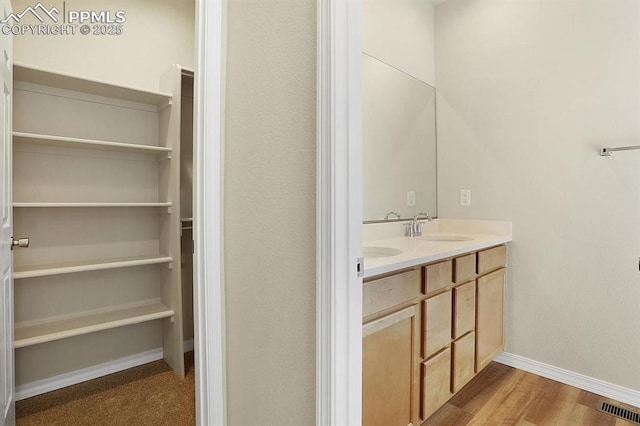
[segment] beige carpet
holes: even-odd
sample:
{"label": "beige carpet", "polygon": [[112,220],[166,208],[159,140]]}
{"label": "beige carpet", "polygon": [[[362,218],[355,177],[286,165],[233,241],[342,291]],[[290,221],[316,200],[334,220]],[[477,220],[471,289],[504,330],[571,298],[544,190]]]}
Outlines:
{"label": "beige carpet", "polygon": [[16,426],[123,425],[133,426],[144,425],[190,426],[195,424],[195,396],[193,352],[185,354],[186,378],[180,380],[164,361],[158,361],[52,392],[16,402]]}

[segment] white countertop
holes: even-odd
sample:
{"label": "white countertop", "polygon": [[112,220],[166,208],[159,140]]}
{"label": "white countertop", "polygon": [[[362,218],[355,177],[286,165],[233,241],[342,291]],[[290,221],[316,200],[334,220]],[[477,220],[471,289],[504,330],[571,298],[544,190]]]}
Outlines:
{"label": "white countertop", "polygon": [[[404,236],[406,222],[390,222],[375,224],[364,224],[363,229],[363,247],[376,247],[401,250],[400,254],[385,257],[367,258],[365,253],[364,266],[364,278],[375,276],[428,263],[512,241],[512,222],[500,221],[470,220],[435,219],[431,222],[425,222],[422,226],[422,237],[408,237]],[[424,238],[440,238],[454,237],[470,239],[463,241],[429,241]]]}

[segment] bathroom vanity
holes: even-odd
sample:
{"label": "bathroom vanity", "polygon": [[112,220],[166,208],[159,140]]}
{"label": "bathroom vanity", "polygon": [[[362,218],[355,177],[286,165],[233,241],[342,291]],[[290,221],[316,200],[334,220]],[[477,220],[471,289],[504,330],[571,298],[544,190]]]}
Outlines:
{"label": "bathroom vanity", "polygon": [[512,240],[510,222],[451,220],[439,220],[423,223],[422,236],[403,237],[403,222],[364,225],[365,270],[363,288],[363,425],[418,425],[429,417],[497,356],[504,349],[503,313],[507,243]]}

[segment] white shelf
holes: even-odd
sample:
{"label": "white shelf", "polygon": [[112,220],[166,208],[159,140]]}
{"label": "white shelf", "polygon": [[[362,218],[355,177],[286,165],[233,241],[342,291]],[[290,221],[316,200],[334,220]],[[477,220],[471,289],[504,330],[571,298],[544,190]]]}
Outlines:
{"label": "white shelf", "polygon": [[55,72],[14,62],[13,66],[14,76],[14,80],[29,83],[49,86],[60,89],[76,91],[94,95],[159,106],[169,103],[173,96],[165,93],[149,91],[128,87],[115,85],[107,82],[75,76],[68,74]]}
{"label": "white shelf", "polygon": [[62,339],[120,327],[174,316],[174,311],[159,302],[140,306],[93,314],[89,314],[74,318],[31,325],[16,324],[15,331],[15,341],[14,345],[16,349]]}
{"label": "white shelf", "polygon": [[[159,79],[161,90],[141,90],[76,76],[70,67],[67,74],[14,63],[15,130],[12,139],[15,155],[13,211],[16,231],[42,243],[30,250],[16,251],[14,277],[18,286],[14,343],[19,370],[23,372],[38,367],[29,377],[35,380],[49,380],[52,375],[106,359],[101,348],[114,345],[121,346],[132,353],[145,349],[146,337],[161,341],[165,360],[180,376],[184,376],[180,233],[180,157],[181,115],[183,102],[183,79],[175,66]],[[185,82],[185,92],[192,90]]]}
{"label": "white shelf", "polygon": [[138,256],[125,258],[113,259],[102,261],[72,262],[42,265],[32,265],[19,267],[15,267],[14,272],[14,279],[20,279],[56,275],[92,271],[121,268],[139,266],[169,263],[173,261],[172,257],[165,256]]}
{"label": "white shelf", "polygon": [[107,207],[172,207],[172,202],[158,202],[140,203],[118,202],[13,202],[13,208],[84,208]]}
{"label": "white shelf", "polygon": [[38,134],[19,132],[13,132],[13,139],[14,143],[19,143],[43,145],[86,149],[115,151],[151,154],[167,154],[171,153],[172,149],[168,147],[124,143],[86,139],[65,137],[50,135]]}

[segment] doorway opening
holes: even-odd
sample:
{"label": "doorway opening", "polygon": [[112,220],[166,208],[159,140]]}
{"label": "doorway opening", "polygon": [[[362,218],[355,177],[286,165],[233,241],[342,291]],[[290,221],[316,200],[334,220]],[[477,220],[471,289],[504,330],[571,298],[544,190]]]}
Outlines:
{"label": "doorway opening", "polygon": [[[37,348],[31,354],[18,359],[17,369],[26,362],[41,366],[37,372],[30,368],[27,375],[18,372],[18,391],[26,389],[22,385],[36,382],[51,387],[53,382],[49,379],[84,380],[78,374],[101,368],[121,369],[126,361],[130,365],[158,358],[158,348],[140,351],[146,345],[150,347],[159,340],[163,343],[162,356],[172,359],[169,363],[180,375],[184,368],[181,364],[184,345],[183,334],[188,334],[188,326],[184,328],[180,320],[194,316],[176,300],[185,295],[170,284],[172,275],[180,280],[180,265],[187,250],[180,247],[179,233],[182,227],[183,236],[194,229],[192,216],[183,216],[177,207],[180,202],[180,189],[171,188],[172,165],[180,161],[158,148],[152,153],[142,146],[122,148],[122,144],[164,147],[168,146],[162,135],[171,125],[171,116],[163,117],[163,111],[176,109],[176,97],[165,105],[161,95],[157,100],[141,99],[127,99],[128,95],[94,92],[86,93],[86,88],[70,87],[48,81],[28,81],[30,77],[24,77],[22,86],[27,101],[34,96],[56,99],[71,109],[66,111],[76,122],[70,135],[60,131],[64,126],[52,119],[43,128],[37,119],[27,119],[21,140],[20,160],[30,167],[20,169],[34,170],[33,163],[40,167],[40,159],[53,158],[55,164],[45,167],[33,176],[23,176],[21,187],[13,192],[25,197],[15,208],[25,212],[19,224],[45,224],[47,219],[60,221],[36,231],[49,239],[38,238],[41,250],[33,250],[40,259],[23,262],[20,280],[31,281],[31,289],[20,289],[21,294],[35,295],[47,285],[41,283],[45,276],[52,276],[58,287],[46,301],[59,303],[57,309],[41,302],[45,310],[17,313],[17,323],[32,332],[38,324],[55,322],[57,326],[64,322],[82,320],[84,324],[66,327],[61,334],[40,332],[22,334],[17,352],[30,347]],[[88,37],[76,39],[77,46],[67,44],[68,40],[56,42],[61,49],[52,49],[43,38],[28,41],[37,54],[24,47],[25,39],[16,44],[16,62],[30,63],[28,72],[37,71],[78,80],[106,82],[108,86],[125,88],[124,92],[165,92],[157,89],[149,89],[141,71],[144,61],[158,67],[146,49],[144,57],[136,58],[136,43],[145,37],[137,29],[135,16],[154,16],[155,22],[163,14],[150,0],[135,3],[135,10],[129,1],[121,7],[128,15],[126,25],[132,35],[127,41],[129,49],[117,52],[125,62],[109,60],[110,54],[107,43],[103,44],[98,53],[89,48]],[[105,119],[91,121],[91,108],[98,111],[102,109],[121,110],[126,109],[139,119],[119,128],[116,121]],[[165,7],[164,16],[175,23],[177,10],[190,3],[191,29],[183,32],[192,40],[195,26],[195,2],[184,0]],[[59,350],[58,365],[48,357],[46,363],[35,363],[47,345]],[[33,192],[33,188],[54,184],[47,173],[57,177],[61,176],[64,183],[59,190]],[[146,130],[138,122],[153,123],[153,114],[157,115],[159,139],[153,144],[153,131]],[[191,326],[191,333],[206,332],[206,321],[196,320],[196,327]],[[70,262],[54,258],[66,251],[79,257]],[[200,4],[200,19],[207,20],[202,11],[221,17],[219,9],[213,12]],[[62,235],[71,235],[70,243],[56,235],[64,226],[73,230]],[[195,56],[196,47],[192,46],[191,70],[203,59]],[[201,347],[195,362],[206,361],[209,353]],[[121,105],[111,105],[102,98],[123,97]],[[45,134],[49,140],[56,139],[56,144],[42,143],[42,139],[32,136]],[[85,275],[86,280],[64,281],[70,275]],[[197,25],[199,45],[203,45],[202,29],[207,26]],[[115,235],[124,236],[127,244],[109,243],[116,240]],[[34,298],[22,297],[22,302],[16,297],[16,304],[32,302]],[[111,146],[92,144],[86,141],[112,142]],[[31,185],[36,179],[43,178],[47,185]],[[76,304],[70,312],[59,307],[66,304]],[[14,1],[13,10],[21,9],[24,2]],[[206,303],[199,299],[200,289],[196,289],[196,305]],[[206,379],[201,381],[198,392],[207,389]],[[76,348],[62,348],[66,343],[75,341]],[[104,8],[115,9],[119,6],[110,1]],[[92,291],[87,294],[82,287],[87,281]],[[122,224],[120,229],[108,229],[114,222]],[[114,293],[108,293],[109,283],[114,283],[111,288],[119,286]],[[180,248],[172,254],[167,247],[173,245]],[[75,363],[73,357],[81,358],[88,355],[83,362]],[[175,39],[176,31],[175,25],[168,30]],[[140,186],[130,185],[129,180],[143,182]],[[135,70],[129,82],[126,70]],[[74,171],[79,161],[83,172]],[[76,72],[70,73],[65,67],[73,66]],[[109,137],[109,131],[116,131],[117,137]],[[204,197],[196,195],[196,206]],[[25,101],[28,113],[22,117],[33,115]],[[161,50],[168,51],[166,43],[161,44]],[[39,247],[32,236],[32,248]],[[38,60],[28,61],[29,53]],[[156,111],[144,106],[155,104]],[[139,282],[128,275],[142,277]],[[127,328],[135,333],[120,333]],[[194,242],[188,241],[187,246],[192,249]],[[168,64],[184,61],[172,59]],[[46,86],[56,89],[47,93]],[[147,37],[158,38],[157,32]],[[92,185],[100,190],[87,190]],[[43,273],[43,268],[56,271]],[[110,190],[105,182],[113,182]],[[198,233],[193,240],[202,240]],[[181,44],[184,40],[177,39],[174,43]],[[81,139],[85,145],[75,145]],[[104,59],[111,63],[105,68]],[[141,250],[137,253],[133,251],[134,246]],[[50,111],[65,110],[53,107]],[[84,120],[76,112],[89,118]],[[60,246],[64,250],[50,250]],[[91,377],[97,371],[82,377]],[[108,165],[119,164],[115,169]],[[26,250],[23,258],[29,259]],[[201,412],[200,419],[207,419]],[[83,338],[89,342],[80,343]],[[209,368],[218,371],[222,368]]]}

